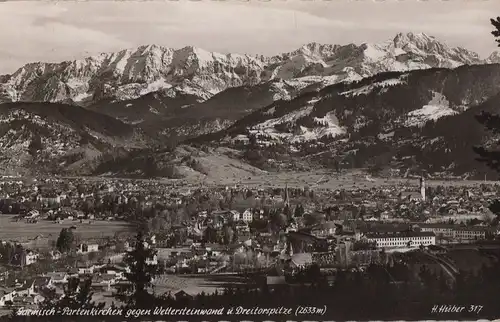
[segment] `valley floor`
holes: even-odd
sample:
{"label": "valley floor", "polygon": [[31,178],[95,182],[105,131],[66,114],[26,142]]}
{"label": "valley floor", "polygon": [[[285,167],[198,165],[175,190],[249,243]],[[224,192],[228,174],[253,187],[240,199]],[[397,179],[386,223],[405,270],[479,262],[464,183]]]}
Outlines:
{"label": "valley floor", "polygon": [[[294,172],[264,172],[246,176],[217,177],[212,176],[200,177],[194,177],[183,179],[167,179],[159,178],[154,180],[164,183],[175,183],[178,187],[201,186],[199,185],[210,186],[239,185],[246,186],[250,188],[258,188],[283,187],[287,185],[292,188],[301,188],[307,186],[316,189],[368,189],[383,186],[408,185],[417,184],[418,178],[379,178],[371,177],[359,170],[338,174],[332,171],[324,171]],[[426,182],[428,186],[476,186],[482,184],[492,185],[498,183],[497,181],[451,180],[436,180],[428,179]],[[88,180],[94,180],[99,181],[113,179],[110,177],[84,177]],[[128,179],[131,180],[148,181],[153,179]]]}
{"label": "valley floor", "polygon": [[30,243],[38,248],[46,248],[50,247],[49,240],[56,240],[62,228],[76,227],[75,232],[81,235],[85,239],[111,237],[117,232],[129,230],[129,226],[126,222],[112,221],[94,221],[90,224],[77,221],[66,220],[60,223],[56,223],[48,220],[41,220],[36,223],[27,223],[23,220],[19,221],[15,221],[16,215],[0,215],[0,240],[5,240],[14,241],[22,243]]}

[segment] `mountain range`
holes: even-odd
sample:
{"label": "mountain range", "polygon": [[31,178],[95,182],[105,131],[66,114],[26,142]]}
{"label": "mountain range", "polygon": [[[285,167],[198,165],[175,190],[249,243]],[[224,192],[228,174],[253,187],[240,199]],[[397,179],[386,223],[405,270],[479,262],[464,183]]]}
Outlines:
{"label": "mountain range", "polygon": [[[14,170],[17,158],[28,163],[35,151],[29,148],[35,137],[41,136],[45,155],[35,152],[37,168],[47,171],[94,171],[105,155],[113,155],[112,160],[106,158],[106,173],[111,172],[113,160],[142,157],[137,151],[153,154],[162,146],[181,140],[198,145],[226,145],[232,156],[261,167],[264,158],[283,165],[297,156],[308,165],[329,166],[325,160],[339,159],[358,167],[382,163],[400,171],[417,168],[434,173],[469,173],[474,162],[468,153],[467,167],[441,153],[447,143],[454,142],[453,122],[464,122],[463,118],[495,99],[500,91],[500,55],[497,51],[484,60],[475,53],[462,48],[452,48],[426,34],[401,33],[381,44],[342,45],[308,44],[294,51],[271,57],[213,53],[194,47],[187,47],[176,50],[154,45],[60,63],[33,63],[25,65],[12,74],[0,77],[0,145],[10,151],[4,155],[12,164],[5,168]],[[258,138],[259,156],[252,158],[240,153],[253,138]],[[142,162],[137,170],[129,167],[128,173],[141,173]],[[436,130],[445,123],[450,132]],[[425,163],[426,158],[440,161]]]}
{"label": "mountain range", "polygon": [[276,81],[274,90],[277,98],[289,98],[284,81],[295,80],[291,86],[299,88],[312,84],[331,84],[343,80],[354,80],[386,71],[407,70],[435,67],[453,68],[464,64],[493,63],[500,62],[500,55],[496,52],[485,60],[481,60],[477,54],[462,48],[451,48],[426,34],[400,33],[395,38],[381,44],[366,44],[330,45],[310,43],[294,51],[271,57],[216,53],[193,47],[186,47],[178,50],[152,45],[60,63],[29,63],[12,74],[0,76],[1,101],[58,102],[87,105],[103,100],[128,100],[137,98],[152,92],[164,90],[166,95],[174,97],[179,94],[194,95],[200,100],[205,100],[231,87],[250,86],[271,81]]}

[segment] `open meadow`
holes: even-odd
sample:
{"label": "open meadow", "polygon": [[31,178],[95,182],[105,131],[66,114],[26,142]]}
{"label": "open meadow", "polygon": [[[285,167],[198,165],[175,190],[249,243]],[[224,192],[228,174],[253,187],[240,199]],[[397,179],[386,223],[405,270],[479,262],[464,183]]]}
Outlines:
{"label": "open meadow", "polygon": [[92,239],[112,236],[117,232],[129,231],[129,224],[125,222],[111,221],[95,221],[91,223],[80,223],[80,221],[73,221],[67,220],[60,223],[54,223],[53,221],[41,220],[36,223],[27,223],[22,220],[18,222],[14,220],[15,215],[0,215],[0,240],[7,240],[21,242],[27,242],[36,239],[56,239],[62,228],[69,228],[72,226],[76,226],[75,234],[77,234],[83,239]]}
{"label": "open meadow", "polygon": [[[205,180],[204,183],[210,185],[230,185],[239,184],[250,187],[259,188],[283,187],[287,184],[290,187],[301,188],[305,186],[316,189],[348,189],[368,189],[376,187],[402,185],[400,184],[418,186],[419,182],[419,178],[380,178],[372,177],[359,170],[355,170],[338,175],[333,171],[288,172],[276,173],[272,172],[231,180]],[[494,184],[499,183],[496,181],[483,181],[461,180],[457,179],[451,180],[443,180],[428,178],[426,180],[427,186],[474,186],[482,184]]]}
{"label": "open meadow", "polygon": [[234,287],[244,282],[243,278],[237,276],[219,275],[169,275],[165,274],[157,277],[153,284],[155,292],[158,294],[162,294],[170,292],[173,294],[181,290],[192,295],[199,294],[203,292],[207,294],[212,294],[216,291],[220,292],[230,285]]}

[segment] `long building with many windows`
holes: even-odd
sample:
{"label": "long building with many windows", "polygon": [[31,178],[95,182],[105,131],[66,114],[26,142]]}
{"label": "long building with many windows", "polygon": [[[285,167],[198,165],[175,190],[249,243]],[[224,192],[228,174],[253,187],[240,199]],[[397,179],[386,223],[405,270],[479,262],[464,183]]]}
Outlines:
{"label": "long building with many windows", "polygon": [[404,231],[399,232],[381,233],[374,232],[366,233],[365,236],[366,239],[371,242],[375,242],[377,247],[384,248],[409,248],[423,246],[436,245],[436,235],[432,232],[426,232]]}
{"label": "long building with many windows", "polygon": [[460,242],[474,241],[477,240],[486,239],[487,237],[496,233],[491,227],[483,226],[468,226],[449,224],[443,224],[437,223],[433,224],[429,223],[423,224],[418,224],[421,232],[432,232],[436,235],[438,239],[448,239],[449,241]]}

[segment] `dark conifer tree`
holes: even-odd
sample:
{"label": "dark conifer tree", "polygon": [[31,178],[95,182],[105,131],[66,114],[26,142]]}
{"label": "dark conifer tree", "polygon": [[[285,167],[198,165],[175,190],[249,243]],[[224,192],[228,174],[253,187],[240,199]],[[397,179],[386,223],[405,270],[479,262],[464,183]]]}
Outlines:
{"label": "dark conifer tree", "polygon": [[[485,163],[490,168],[500,173],[500,142],[499,140],[495,146],[478,146],[473,148],[475,152],[479,155],[478,160]],[[490,132],[496,136],[500,134],[500,115],[486,111],[482,111],[479,115],[476,116],[477,121],[484,125]],[[500,48],[500,16],[495,19],[491,19],[491,23],[495,28],[492,33]],[[500,216],[500,202],[497,200],[490,205],[490,210],[498,216]]]}
{"label": "dark conifer tree", "polygon": [[118,292],[117,298],[122,301],[125,302],[127,307],[138,308],[149,308],[155,305],[155,296],[149,292],[149,289],[152,285],[153,279],[159,274],[158,265],[149,262],[156,256],[157,251],[150,247],[149,247],[145,241],[144,234],[141,230],[137,235],[134,248],[125,254],[124,261],[129,268],[129,271],[124,274],[130,284],[127,285]]}

